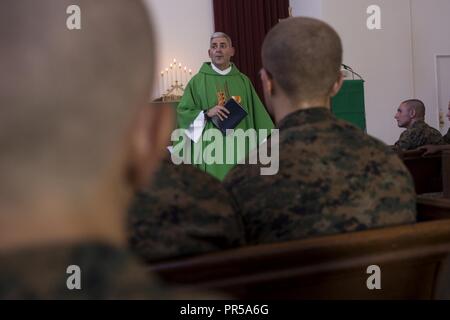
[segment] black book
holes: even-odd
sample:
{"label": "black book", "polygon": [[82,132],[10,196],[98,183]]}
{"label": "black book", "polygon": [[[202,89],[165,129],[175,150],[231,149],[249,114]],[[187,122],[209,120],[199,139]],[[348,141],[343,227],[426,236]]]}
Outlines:
{"label": "black book", "polygon": [[232,98],[231,98],[225,103],[224,107],[229,110],[228,118],[221,120],[217,115],[212,117],[211,120],[216,127],[226,136],[226,129],[234,129],[241,121],[241,120],[247,116],[247,113],[241,105]]}

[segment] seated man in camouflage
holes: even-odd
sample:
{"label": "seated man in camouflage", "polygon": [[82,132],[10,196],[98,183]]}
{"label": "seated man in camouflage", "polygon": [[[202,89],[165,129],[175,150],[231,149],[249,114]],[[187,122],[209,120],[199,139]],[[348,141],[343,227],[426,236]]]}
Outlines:
{"label": "seated man in camouflage", "polygon": [[[171,109],[147,110],[131,133],[132,117],[137,116],[137,107],[146,105],[152,77],[154,54],[154,45],[145,7],[138,1],[106,0],[87,1],[59,0],[21,1],[9,0],[0,12],[0,21],[2,48],[0,52],[0,68],[7,76],[0,79],[1,128],[0,185],[0,299],[43,299],[166,298],[165,292],[132,257],[126,250],[125,213],[132,194],[132,185],[145,185],[162,153],[174,114]],[[66,8],[73,3],[82,9],[82,29],[70,31],[66,28]]]}
{"label": "seated man in camouflage", "polygon": [[425,107],[422,101],[415,99],[411,99],[403,102],[400,105],[395,116],[395,120],[397,121],[399,127],[407,129],[400,135],[399,139],[395,144],[393,148],[396,151],[401,151],[412,150],[424,145],[438,145],[443,143],[442,135],[439,131],[431,127],[424,122],[425,114]]}
{"label": "seated man in camouflage", "polygon": [[[426,145],[418,148],[421,150],[424,150],[423,156],[424,156],[436,153],[436,152],[450,150],[450,128],[445,135],[443,137],[443,145]],[[450,102],[449,100],[448,107],[447,118],[450,122]]]}
{"label": "seated man in camouflage", "polygon": [[260,176],[260,165],[245,164],[235,167],[225,179],[225,184],[232,195],[243,218],[247,239],[252,244],[283,241],[319,235],[353,231],[416,222],[414,186],[409,173],[400,160],[387,146],[350,124],[334,117],[330,110],[330,98],[337,93],[342,83],[340,68],[342,60],[342,45],[338,34],[328,25],[316,19],[295,17],[280,22],[267,35],[262,48],[263,67],[261,74],[266,105],[279,128],[279,172],[275,175]]}
{"label": "seated man in camouflage", "polygon": [[[445,144],[450,144],[450,129],[448,129],[447,133],[443,136],[443,140]],[[447,116],[446,114],[448,120],[450,121],[450,100],[448,103],[448,109]]]}
{"label": "seated man in camouflage", "polygon": [[132,206],[129,211],[130,235],[130,243],[133,250],[147,262],[199,254],[236,247],[244,244],[244,235],[242,222],[239,216],[235,214],[230,204],[228,194],[219,181],[208,174],[191,165],[174,165],[169,157],[162,164],[151,184],[137,193]]}

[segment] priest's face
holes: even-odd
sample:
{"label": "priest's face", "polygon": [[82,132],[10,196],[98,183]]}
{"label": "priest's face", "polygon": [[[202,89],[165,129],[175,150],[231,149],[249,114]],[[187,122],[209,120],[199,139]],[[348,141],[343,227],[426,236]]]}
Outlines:
{"label": "priest's face", "polygon": [[212,39],[210,44],[210,48],[208,52],[212,62],[215,66],[221,70],[224,70],[229,67],[231,58],[235,52],[233,48],[225,37],[218,37]]}

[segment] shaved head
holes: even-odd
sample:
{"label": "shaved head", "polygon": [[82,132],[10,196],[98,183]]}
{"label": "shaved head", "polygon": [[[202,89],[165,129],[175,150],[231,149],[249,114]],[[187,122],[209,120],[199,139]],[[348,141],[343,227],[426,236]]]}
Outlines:
{"label": "shaved head", "polygon": [[[0,69],[3,74],[0,81],[0,124],[2,132],[0,136],[0,201],[13,198],[20,199],[47,185],[58,186],[66,192],[75,192],[83,189],[105,169],[123,145],[124,135],[134,112],[147,101],[151,86],[154,57],[153,37],[146,10],[140,1],[128,0],[38,0],[7,0],[2,2],[0,14]],[[81,30],[67,30],[66,20],[70,15],[65,12],[69,5],[78,5],[81,10]]]}
{"label": "shaved head", "polygon": [[420,119],[424,119],[425,115],[425,106],[423,102],[421,100],[417,99],[410,99],[402,102],[402,104],[403,104],[407,105],[410,110],[412,110],[411,109],[415,111],[415,118]]}
{"label": "shaved head", "polygon": [[295,102],[324,98],[330,93],[334,84],[339,78],[342,59],[342,45],[339,37],[335,30],[325,23],[316,19],[300,17],[295,17],[280,21],[267,35],[262,46],[262,62],[264,68],[279,85],[289,98]]}

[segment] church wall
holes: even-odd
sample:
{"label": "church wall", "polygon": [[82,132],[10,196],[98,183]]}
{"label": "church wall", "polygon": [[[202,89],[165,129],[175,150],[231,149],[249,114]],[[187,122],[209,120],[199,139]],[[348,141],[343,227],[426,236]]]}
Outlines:
{"label": "church wall", "polygon": [[[334,26],[341,36],[344,48],[344,63],[350,66],[366,79],[365,87],[366,116],[368,133],[389,144],[394,143],[401,132],[393,118],[399,102],[413,95],[411,25],[409,0],[380,0],[376,1],[370,0],[321,0],[322,13],[321,18]],[[369,15],[366,11],[371,4],[377,4],[381,9],[381,30],[368,30],[367,25],[367,19]]]}
{"label": "church wall", "polygon": [[[414,86],[416,95],[425,101],[427,108],[427,113],[426,117],[430,124],[439,129],[439,107],[442,111],[442,118],[444,126],[441,131],[445,132],[449,127],[448,120],[444,118],[447,111],[448,99],[450,99],[450,62],[450,25],[450,0],[412,0],[412,23],[413,36]],[[438,98],[436,62],[436,55],[447,55],[447,61],[445,70],[440,71],[446,74],[447,79],[445,87],[441,95],[442,98],[440,102]]]}
{"label": "church wall", "polygon": [[[394,143],[402,131],[393,119],[396,109],[402,100],[412,97],[422,98],[428,107],[426,120],[433,126],[438,127],[438,120],[435,66],[435,54],[450,54],[450,41],[446,34],[450,28],[450,20],[444,15],[450,11],[450,1],[446,0],[375,0],[290,0],[294,16],[305,15],[323,19],[335,27],[342,37],[344,48],[344,63],[350,66],[365,78],[366,109],[367,129],[370,134],[389,144]],[[144,0],[152,8],[158,33],[159,58],[158,71],[164,68],[176,57],[196,72],[204,61],[209,60],[207,54],[209,36],[213,31],[213,15],[212,0],[183,1],[179,0]],[[366,23],[368,16],[366,9],[373,4],[379,5],[381,9],[381,30],[368,30]],[[157,96],[157,88],[153,96]]]}
{"label": "church wall", "polygon": [[152,99],[159,96],[160,78],[160,71],[166,68],[175,58],[183,64],[192,69],[194,74],[198,71],[202,63],[209,60],[207,51],[209,47],[209,38],[213,31],[213,13],[212,0],[196,0],[192,1],[176,0],[144,0],[147,6],[151,9],[155,27],[157,31],[158,54],[159,58],[154,90],[151,95]]}

